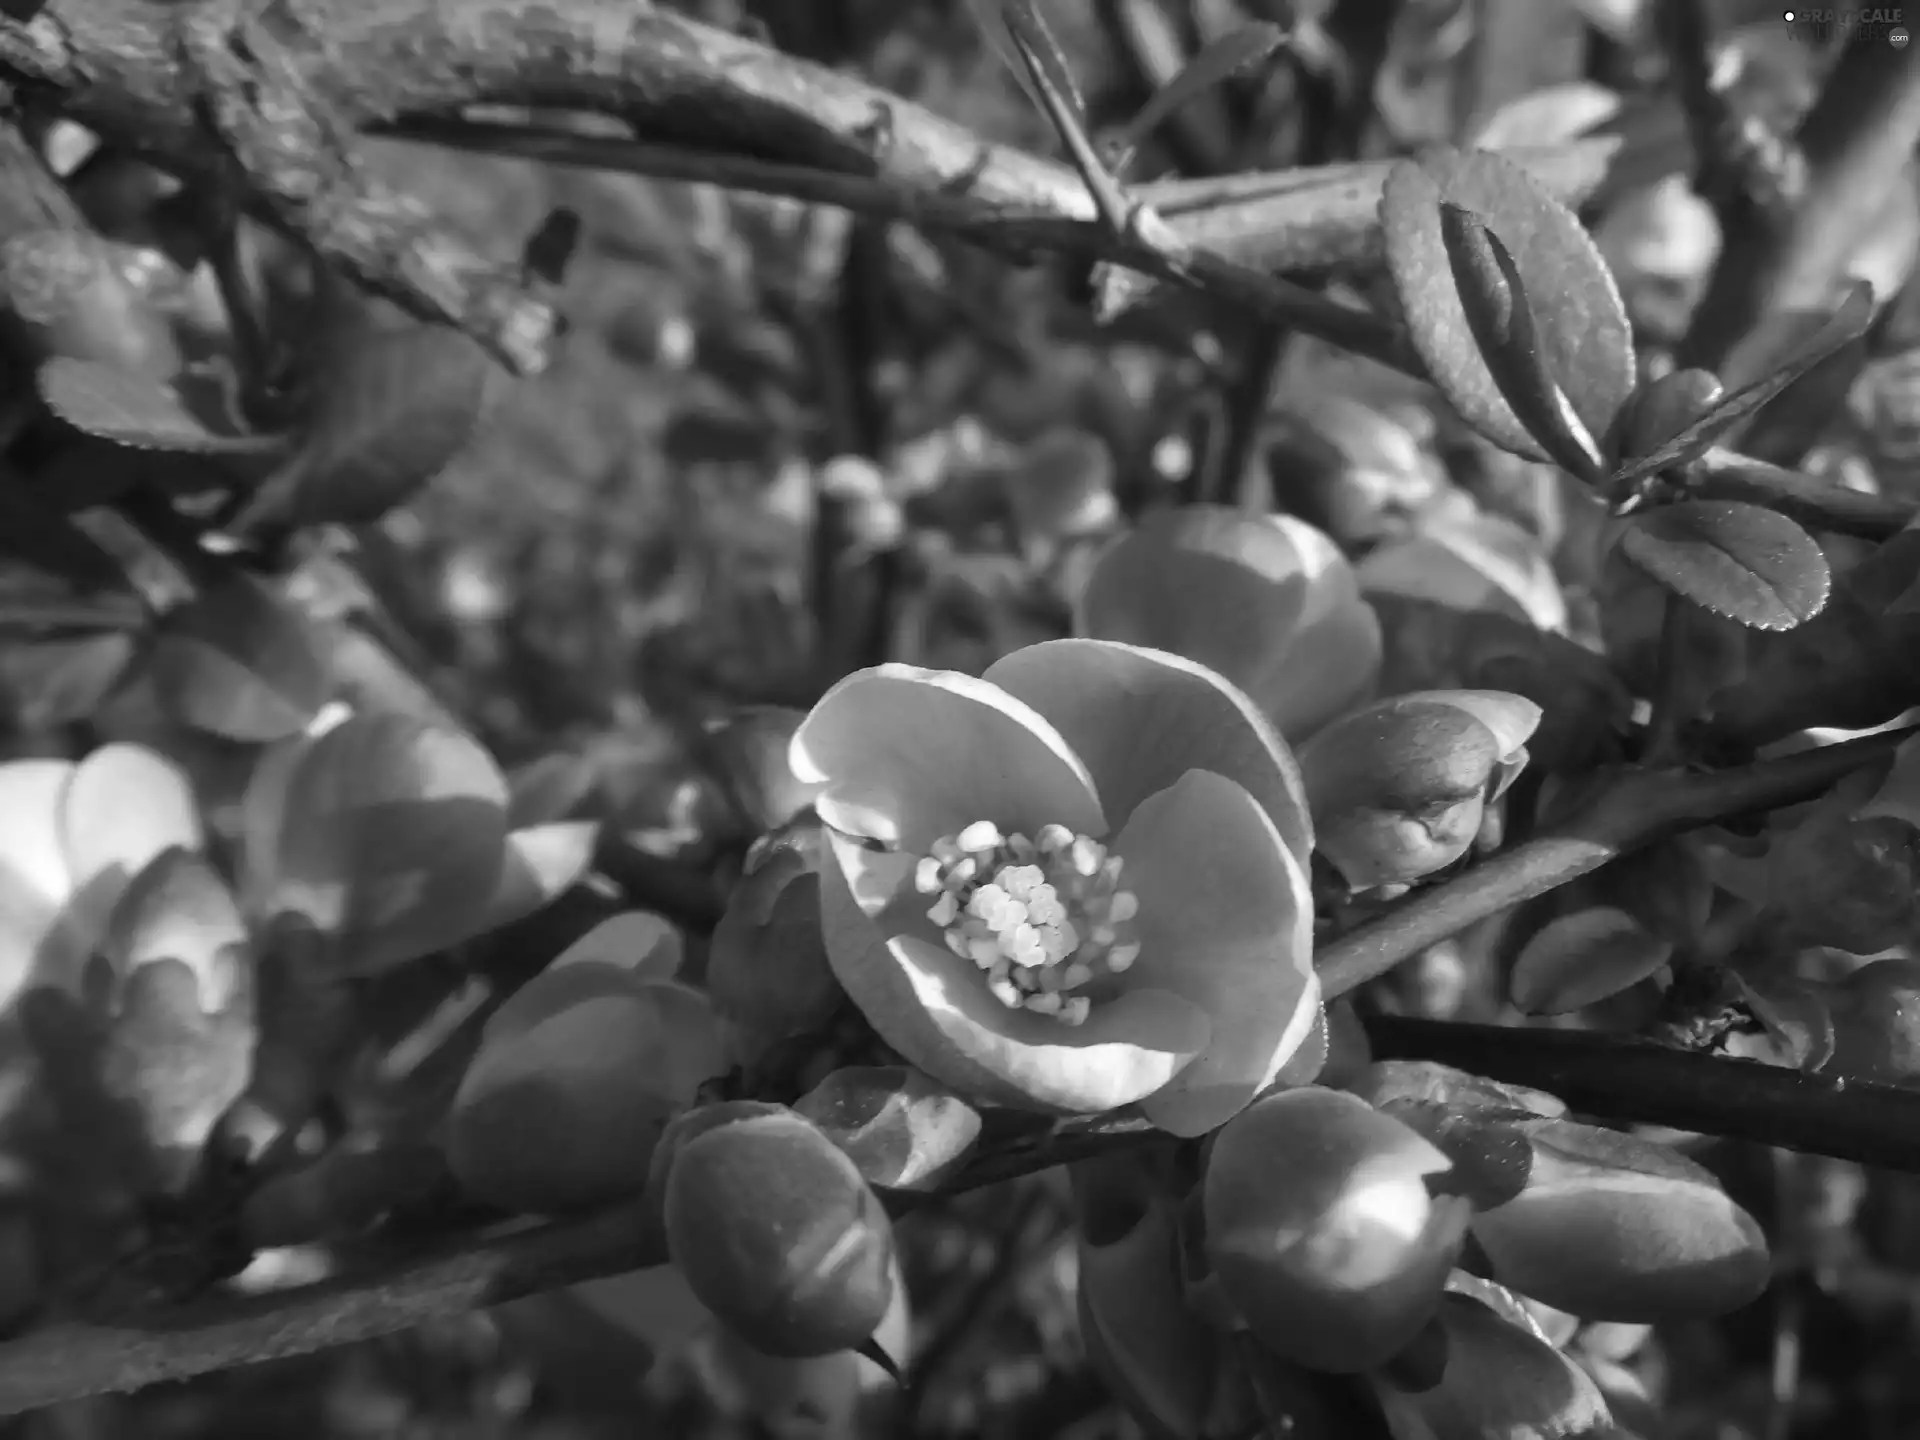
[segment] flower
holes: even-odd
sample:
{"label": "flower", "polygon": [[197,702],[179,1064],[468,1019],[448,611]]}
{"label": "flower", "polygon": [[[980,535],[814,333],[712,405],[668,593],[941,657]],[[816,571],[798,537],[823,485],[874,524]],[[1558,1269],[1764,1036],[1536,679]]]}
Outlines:
{"label": "flower", "polygon": [[1269,1083],[1312,1028],[1319,1006],[1311,962],[1312,907],[1305,870],[1313,835],[1298,770],[1284,740],[1243,693],[1210,669],[1169,653],[1108,641],[1067,639],[1019,648],[978,677],[893,664],[856,672],[820,699],[793,739],[794,773],[822,786],[816,804],[833,852],[822,879],[822,918],[834,974],[886,1042],[961,1095],[1052,1113],[1090,1113],[1140,1101],[1153,1122],[1176,1134],[1198,1135],[1223,1123]]}
{"label": "flower", "polygon": [[1152,511],[1101,554],[1075,607],[1075,629],[1092,637],[1163,648],[1211,668],[1246,692],[1288,740],[1297,743],[1337,716],[1372,697],[1383,655],[1378,617],[1361,594],[1355,573],[1331,537],[1292,516],[1259,514],[1221,506],[1194,505]]}

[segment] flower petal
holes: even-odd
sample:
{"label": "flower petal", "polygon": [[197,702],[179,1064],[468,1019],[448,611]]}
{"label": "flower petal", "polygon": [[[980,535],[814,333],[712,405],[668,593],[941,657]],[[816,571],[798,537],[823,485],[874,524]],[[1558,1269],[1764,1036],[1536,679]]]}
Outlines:
{"label": "flower petal", "polygon": [[59,798],[76,766],[66,759],[30,758],[0,763],[0,1006],[8,1005],[23,988],[39,980],[64,978],[46,975],[46,949],[72,885],[59,842]]}
{"label": "flower petal", "polygon": [[1212,1032],[1207,1050],[1146,1103],[1147,1114],[1160,1127],[1188,1137],[1214,1129],[1242,1109],[1273,1077],[1310,1030],[1319,995],[1312,968],[1312,904],[1307,877],[1256,800],[1235,782],[1210,771],[1193,770],[1140,805],[1113,847],[1124,861],[1120,883],[1137,895],[1141,954],[1127,980],[1179,994],[1209,1015]]}
{"label": "flower petal", "polygon": [[1111,825],[1122,828],[1137,805],[1196,768],[1212,771],[1238,784],[1258,802],[1303,867],[1313,847],[1313,830],[1302,777],[1292,752],[1271,723],[1225,677],[1181,655],[1106,640],[1064,639],[1023,647],[989,667],[984,678],[1027,704],[1055,725],[1090,771]]}
{"label": "flower petal", "polygon": [[[844,989],[885,1041],[916,1066],[964,1096],[1022,1108],[1069,1113],[1093,1113],[1129,1104],[1162,1088],[1208,1045],[1209,1021],[1197,1007],[1170,993],[1139,986],[1097,1005],[1079,1027],[1003,1006],[990,995],[975,966],[947,950],[924,915],[925,901],[909,884],[912,856],[878,856],[835,834],[831,841],[837,864],[825,866],[821,879],[822,922],[830,962]],[[883,879],[890,870],[894,881],[890,903]]]}
{"label": "flower petal", "polygon": [[1097,838],[1108,830],[1100,800],[1086,767],[1045,717],[989,682],[964,674],[889,663],[841,679],[814,707],[794,735],[790,755],[792,769],[801,782],[825,785],[815,803],[822,820],[843,833],[863,835],[918,854],[938,838],[979,820],[989,820],[1005,831],[1031,833],[1051,822]]}
{"label": "flower petal", "polygon": [[1217,671],[1247,692],[1286,735],[1297,740],[1369,694],[1380,667],[1382,644],[1377,618],[1362,597],[1354,571],[1332,538],[1295,517],[1257,514],[1234,507],[1200,505],[1155,510],[1100,556],[1076,607],[1076,629],[1083,634],[1173,651]]}
{"label": "flower petal", "polygon": [[91,752],[73,771],[61,795],[59,819],[62,850],[73,885],[68,922],[89,946],[104,935],[118,900],[139,874],[161,855],[173,848],[199,854],[206,842],[192,781],[177,764],[153,750],[137,743],[110,743]]}

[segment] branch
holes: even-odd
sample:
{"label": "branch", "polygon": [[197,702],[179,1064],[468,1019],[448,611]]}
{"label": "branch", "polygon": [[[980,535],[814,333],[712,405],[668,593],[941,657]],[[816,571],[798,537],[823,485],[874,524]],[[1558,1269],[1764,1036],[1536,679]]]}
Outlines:
{"label": "branch", "polygon": [[102,1324],[60,1323],[0,1345],[0,1417],[88,1396],[130,1391],[154,1384],[322,1350],[412,1328],[436,1317],[461,1313],[577,1282],[659,1262],[645,1242],[638,1206],[614,1212],[461,1242],[371,1275],[347,1276],[275,1294],[211,1300]]}
{"label": "branch", "polygon": [[1649,1041],[1594,1032],[1542,1027],[1475,1025],[1381,1016],[1368,1018],[1365,1025],[1376,1057],[1432,1060],[1506,1082],[1542,1089],[1567,1102],[1571,1110],[1620,1122],[1642,1122],[1848,1160],[1891,1170],[1920,1171],[1920,1090],[1818,1076],[1759,1062],[1690,1052]]}
{"label": "branch", "polygon": [[[1382,162],[1251,177],[1228,200],[1175,187],[1141,187],[1137,197],[1159,209],[1178,241],[1198,252],[1186,268],[1132,236],[1101,236],[1087,187],[1069,167],[981,138],[885,90],[635,0],[574,0],[534,7],[512,0],[284,0],[270,25],[247,0],[55,0],[34,22],[0,20],[0,79],[14,78],[108,139],[151,156],[192,182],[240,189],[255,211],[422,318],[463,326],[520,369],[540,368],[553,315],[521,290],[512,257],[483,259],[355,163],[351,135],[452,120],[477,104],[587,111],[628,121],[657,158],[700,153],[700,168],[659,172],[712,183],[750,183],[727,168],[761,166],[759,187],[807,197],[1002,239],[1014,248],[1066,242],[1283,318],[1296,318],[1303,292],[1273,276],[1376,263]],[[1566,203],[1578,204],[1602,185],[1621,141],[1602,139],[1512,155]],[[1360,311],[1325,317],[1377,352],[1382,323]],[[859,183],[831,195],[835,177]]]}
{"label": "branch", "polygon": [[1771,508],[1809,527],[1878,542],[1888,540],[1915,519],[1915,507],[1910,501],[1854,489],[1716,446],[1685,467],[1688,489],[1700,497],[1745,501]]}
{"label": "branch", "polygon": [[1426,949],[1514,905],[1543,894],[1668,835],[1740,815],[1763,812],[1814,798],[1850,772],[1886,757],[1919,731],[1910,727],[1706,774],[1683,769],[1627,769],[1579,814],[1561,826],[1478,863],[1454,879],[1418,893],[1321,948],[1315,961],[1328,999],[1345,994]]}

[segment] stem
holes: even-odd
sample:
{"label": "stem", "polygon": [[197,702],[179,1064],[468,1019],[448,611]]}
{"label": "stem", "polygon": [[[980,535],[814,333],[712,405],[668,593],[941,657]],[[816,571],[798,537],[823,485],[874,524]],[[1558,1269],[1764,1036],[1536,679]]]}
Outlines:
{"label": "stem", "polygon": [[1737,452],[1715,447],[1684,468],[1688,492],[1703,498],[1727,499],[1764,505],[1810,528],[1881,542],[1902,531],[1916,516],[1914,504],[1896,497],[1856,490]]}
{"label": "stem", "polygon": [[1671,764],[1681,756],[1681,731],[1690,717],[1687,711],[1691,700],[1686,652],[1693,606],[1676,594],[1667,595],[1660,637],[1652,709],[1641,757],[1646,764]]}
{"label": "stem", "polygon": [[14,1415],[85,1396],[135,1390],[144,1386],[312,1352],[410,1329],[435,1317],[472,1311],[517,1297],[660,1262],[647,1243],[638,1206],[620,1211],[461,1242],[371,1275],[346,1276],[279,1294],[212,1300],[103,1324],[57,1323],[0,1345],[0,1416]]}
{"label": "stem", "polygon": [[1616,1121],[1657,1124],[1908,1172],[1920,1168],[1920,1089],[1842,1080],[1749,1061],[1689,1052],[1648,1041],[1579,1030],[1438,1022],[1376,1015],[1365,1022],[1375,1057],[1431,1060],[1499,1080],[1544,1090],[1567,1102],[1571,1110]]}

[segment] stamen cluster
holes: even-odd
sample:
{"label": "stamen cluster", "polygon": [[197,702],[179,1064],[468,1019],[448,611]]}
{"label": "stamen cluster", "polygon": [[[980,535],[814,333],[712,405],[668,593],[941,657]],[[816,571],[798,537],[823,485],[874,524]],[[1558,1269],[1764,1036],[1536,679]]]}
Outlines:
{"label": "stamen cluster", "polygon": [[1130,923],[1138,913],[1138,897],[1118,886],[1123,861],[1097,842],[1057,824],[1043,827],[1036,836],[1004,835],[992,822],[980,821],[934,843],[915,871],[917,891],[938,897],[927,912],[955,954],[973,961],[985,974],[989,991],[1005,1006],[1054,1017],[1069,1026],[1083,1023],[1091,1009],[1092,997],[1076,993],[1099,978],[1124,972],[1137,958],[1141,948]]}

